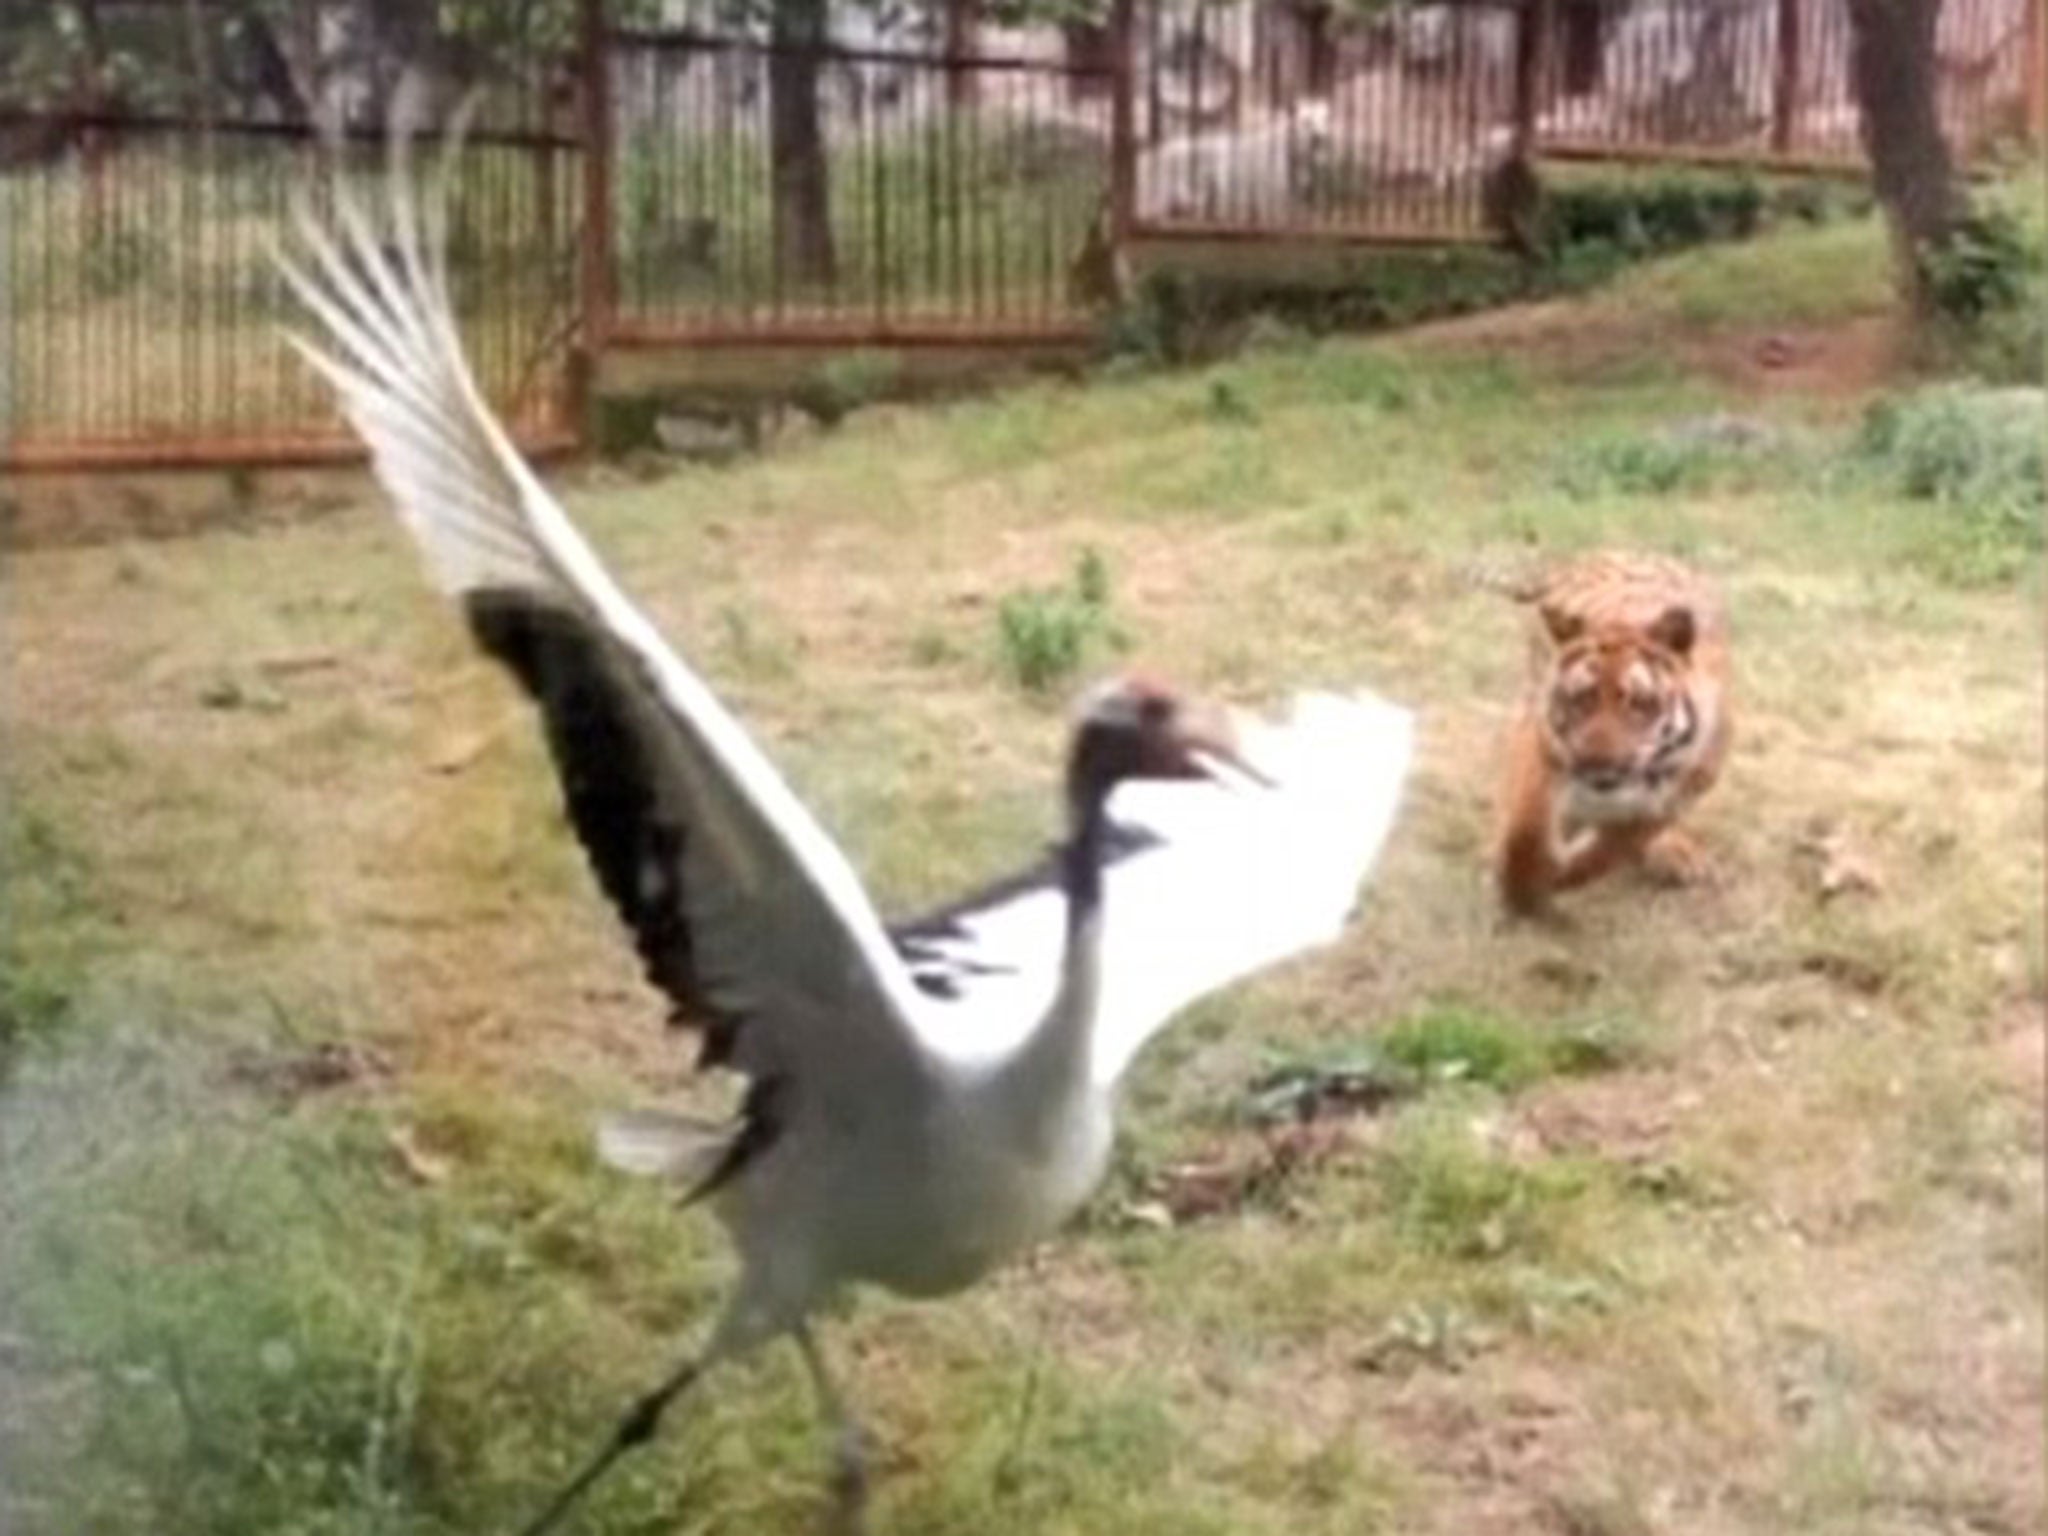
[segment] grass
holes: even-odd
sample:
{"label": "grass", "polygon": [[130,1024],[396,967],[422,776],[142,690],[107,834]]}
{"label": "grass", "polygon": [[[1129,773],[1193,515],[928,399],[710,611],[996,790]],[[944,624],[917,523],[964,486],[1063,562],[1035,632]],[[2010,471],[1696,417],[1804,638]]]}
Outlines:
{"label": "grass", "polygon": [[1079,556],[1071,583],[1065,587],[1024,589],[1005,595],[996,613],[1002,672],[1024,691],[1042,696],[1071,685],[1085,665],[1096,664],[1107,649],[1127,649],[1131,641],[1111,617],[1109,572],[1099,553],[1090,547]]}
{"label": "grass", "polygon": [[[1058,715],[1005,669],[998,615],[1018,593],[1073,590],[1077,551],[1096,551],[1136,660],[1240,701],[1364,679],[1421,708],[1420,756],[1403,819],[1357,923],[1333,949],[1203,1003],[1139,1061],[1116,1175],[1072,1233],[971,1293],[931,1307],[872,1297],[828,1334],[882,1453],[874,1528],[894,1532],[1924,1532],[2040,1526],[2041,593],[2031,560],[1966,570],[1951,562],[1952,509],[1871,463],[1864,415],[1911,384],[1844,365],[1882,311],[1882,241],[1858,223],[1673,259],[1586,301],[1368,344],[1293,339],[1206,371],[1043,386],[936,408],[874,407],[803,447],[643,484],[588,470],[564,488],[607,560],[755,729],[894,911],[915,908],[1036,853],[1056,826]],[[0,1520],[11,1532],[428,1534],[507,1528],[704,1322],[731,1268],[710,1223],[595,1167],[586,1134],[604,1106],[728,1092],[692,1081],[559,819],[554,783],[526,712],[432,600],[396,530],[367,497],[359,509],[274,530],[14,554],[9,574],[0,1167]],[[1574,897],[1568,935],[1499,925],[1482,876],[1494,739],[1522,674],[1521,617],[1487,579],[1547,554],[1614,540],[1680,551],[1726,584],[1737,626],[1739,748],[1697,821],[1719,878],[1683,893],[1617,880]],[[787,1530],[814,1522],[825,1464],[799,1366],[778,1353],[706,1396],[584,1512],[587,1532]],[[1248,1197],[1163,1230],[1129,1215],[1154,1184],[1206,1166],[1263,1167],[1290,1128],[1250,1115],[1275,1064],[1388,1073],[1400,1091],[1323,1113],[1324,1150]],[[1670,477],[1609,444],[1667,444],[1718,417],[1767,426],[1767,452],[1715,444]],[[1760,337],[1791,329],[1821,350],[1766,379],[1747,362]],[[1879,887],[1822,899],[1825,850],[1849,847]]]}

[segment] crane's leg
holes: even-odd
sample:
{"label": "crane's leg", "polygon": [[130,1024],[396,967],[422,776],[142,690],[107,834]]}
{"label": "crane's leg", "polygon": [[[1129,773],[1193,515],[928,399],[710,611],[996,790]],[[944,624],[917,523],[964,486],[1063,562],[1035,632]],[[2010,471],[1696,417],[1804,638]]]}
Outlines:
{"label": "crane's leg", "polygon": [[822,1355],[807,1323],[799,1323],[792,1331],[811,1376],[822,1412],[834,1430],[836,1459],[834,1529],[848,1536],[862,1529],[868,1486],[867,1464],[863,1435],[830,1377]]}
{"label": "crane's leg", "polygon": [[553,1529],[576,1502],[621,1456],[651,1439],[665,1410],[713,1363],[719,1352],[717,1342],[683,1364],[656,1388],[638,1401],[619,1423],[606,1445],[570,1480],[535,1520],[524,1528],[521,1536],[541,1536]]}

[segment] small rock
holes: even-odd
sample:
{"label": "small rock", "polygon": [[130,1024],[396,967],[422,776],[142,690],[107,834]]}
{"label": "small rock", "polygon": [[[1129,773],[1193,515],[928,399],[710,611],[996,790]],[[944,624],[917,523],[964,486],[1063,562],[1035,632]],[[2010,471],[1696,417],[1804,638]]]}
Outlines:
{"label": "small rock", "polygon": [[1799,360],[1799,347],[1790,337],[1780,334],[1773,334],[1760,341],[1755,350],[1755,358],[1759,365],[1768,369],[1780,369],[1791,365]]}
{"label": "small rock", "polygon": [[1730,412],[1711,412],[1703,415],[1683,418],[1671,424],[1664,433],[1667,441],[1678,447],[1708,447],[1743,450],[1756,449],[1774,445],[1779,439],[1779,432],[1767,423]]}
{"label": "small rock", "polygon": [[655,437],[666,451],[680,457],[709,462],[723,462],[736,457],[753,446],[755,435],[748,422],[741,418],[669,413],[657,418],[654,427]]}

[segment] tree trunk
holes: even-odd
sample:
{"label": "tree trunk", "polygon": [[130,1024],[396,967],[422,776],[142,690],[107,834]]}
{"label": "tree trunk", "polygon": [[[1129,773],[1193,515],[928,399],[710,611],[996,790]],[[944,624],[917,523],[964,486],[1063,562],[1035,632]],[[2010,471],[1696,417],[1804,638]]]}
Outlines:
{"label": "tree trunk", "polygon": [[1915,318],[1926,318],[1930,303],[1923,258],[1949,242],[1966,210],[1937,113],[1935,31],[1940,0],[1847,0],[1851,29],[1851,77],[1860,108],[1862,139],[1872,168],[1873,188],[1887,216],[1900,288]]}
{"label": "tree trunk", "polygon": [[1602,89],[1605,34],[1609,13],[1597,0],[1566,0],[1557,10],[1558,45],[1562,77],[1562,95],[1581,98]]}
{"label": "tree trunk", "polygon": [[819,88],[821,56],[826,40],[826,0],[776,0],[771,26],[770,81],[770,141],[774,237],[778,270],[785,283],[826,286],[835,280],[836,263],[830,219],[828,170],[822,129]]}
{"label": "tree trunk", "polygon": [[[233,13],[239,40],[239,72],[247,80],[252,105],[268,102],[279,120],[299,125],[311,121],[311,109],[285,45],[268,18],[254,6],[245,4]],[[303,49],[307,62],[302,74],[309,82],[315,78],[317,46],[310,45]]]}
{"label": "tree trunk", "polygon": [[1087,21],[1067,21],[1061,23],[1064,61],[1073,72],[1067,76],[1067,93],[1070,100],[1079,100],[1104,93],[1110,73],[1115,67],[1115,54],[1109,26]]}

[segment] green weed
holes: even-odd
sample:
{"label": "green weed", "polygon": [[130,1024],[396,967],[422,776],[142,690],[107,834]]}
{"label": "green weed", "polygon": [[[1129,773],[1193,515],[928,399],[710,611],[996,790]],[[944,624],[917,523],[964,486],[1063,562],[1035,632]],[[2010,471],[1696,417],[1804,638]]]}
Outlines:
{"label": "green weed", "polygon": [[1110,612],[1110,581],[1106,562],[1093,548],[1082,551],[1070,586],[1017,592],[1004,597],[997,611],[999,653],[1005,675],[1025,692],[1044,695],[1068,683],[1105,648],[1120,648],[1128,642]]}
{"label": "green weed", "polygon": [[813,381],[801,393],[801,403],[827,425],[838,422],[853,411],[886,398],[901,385],[905,367],[899,353],[875,350],[857,350],[834,355],[817,368]]}
{"label": "green weed", "polygon": [[1911,501],[1932,504],[1933,518],[1922,540],[1922,559],[1940,578],[1964,586],[2008,580],[2036,557],[2042,546],[2042,518],[2048,499],[2044,478],[2043,431],[2048,424],[2048,408],[2039,389],[1993,389],[1950,383],[1879,403],[1867,411],[1855,450],[1888,488]]}
{"label": "green weed", "polygon": [[1512,1160],[1477,1136],[1466,1117],[1453,1113],[1428,1113],[1404,1121],[1387,1147],[1374,1160],[1370,1176],[1386,1219],[1405,1248],[1442,1259],[1488,1262],[1510,1257],[1540,1261],[1556,1252],[1573,1205],[1588,1191],[1591,1174],[1570,1163],[1523,1164]]}
{"label": "green weed", "polygon": [[9,1070],[24,1053],[54,1040],[74,1016],[74,997],[84,987],[89,963],[105,941],[104,926],[90,899],[88,871],[76,850],[69,845],[48,818],[16,804],[0,813],[0,963],[0,1086],[5,1084]]}

